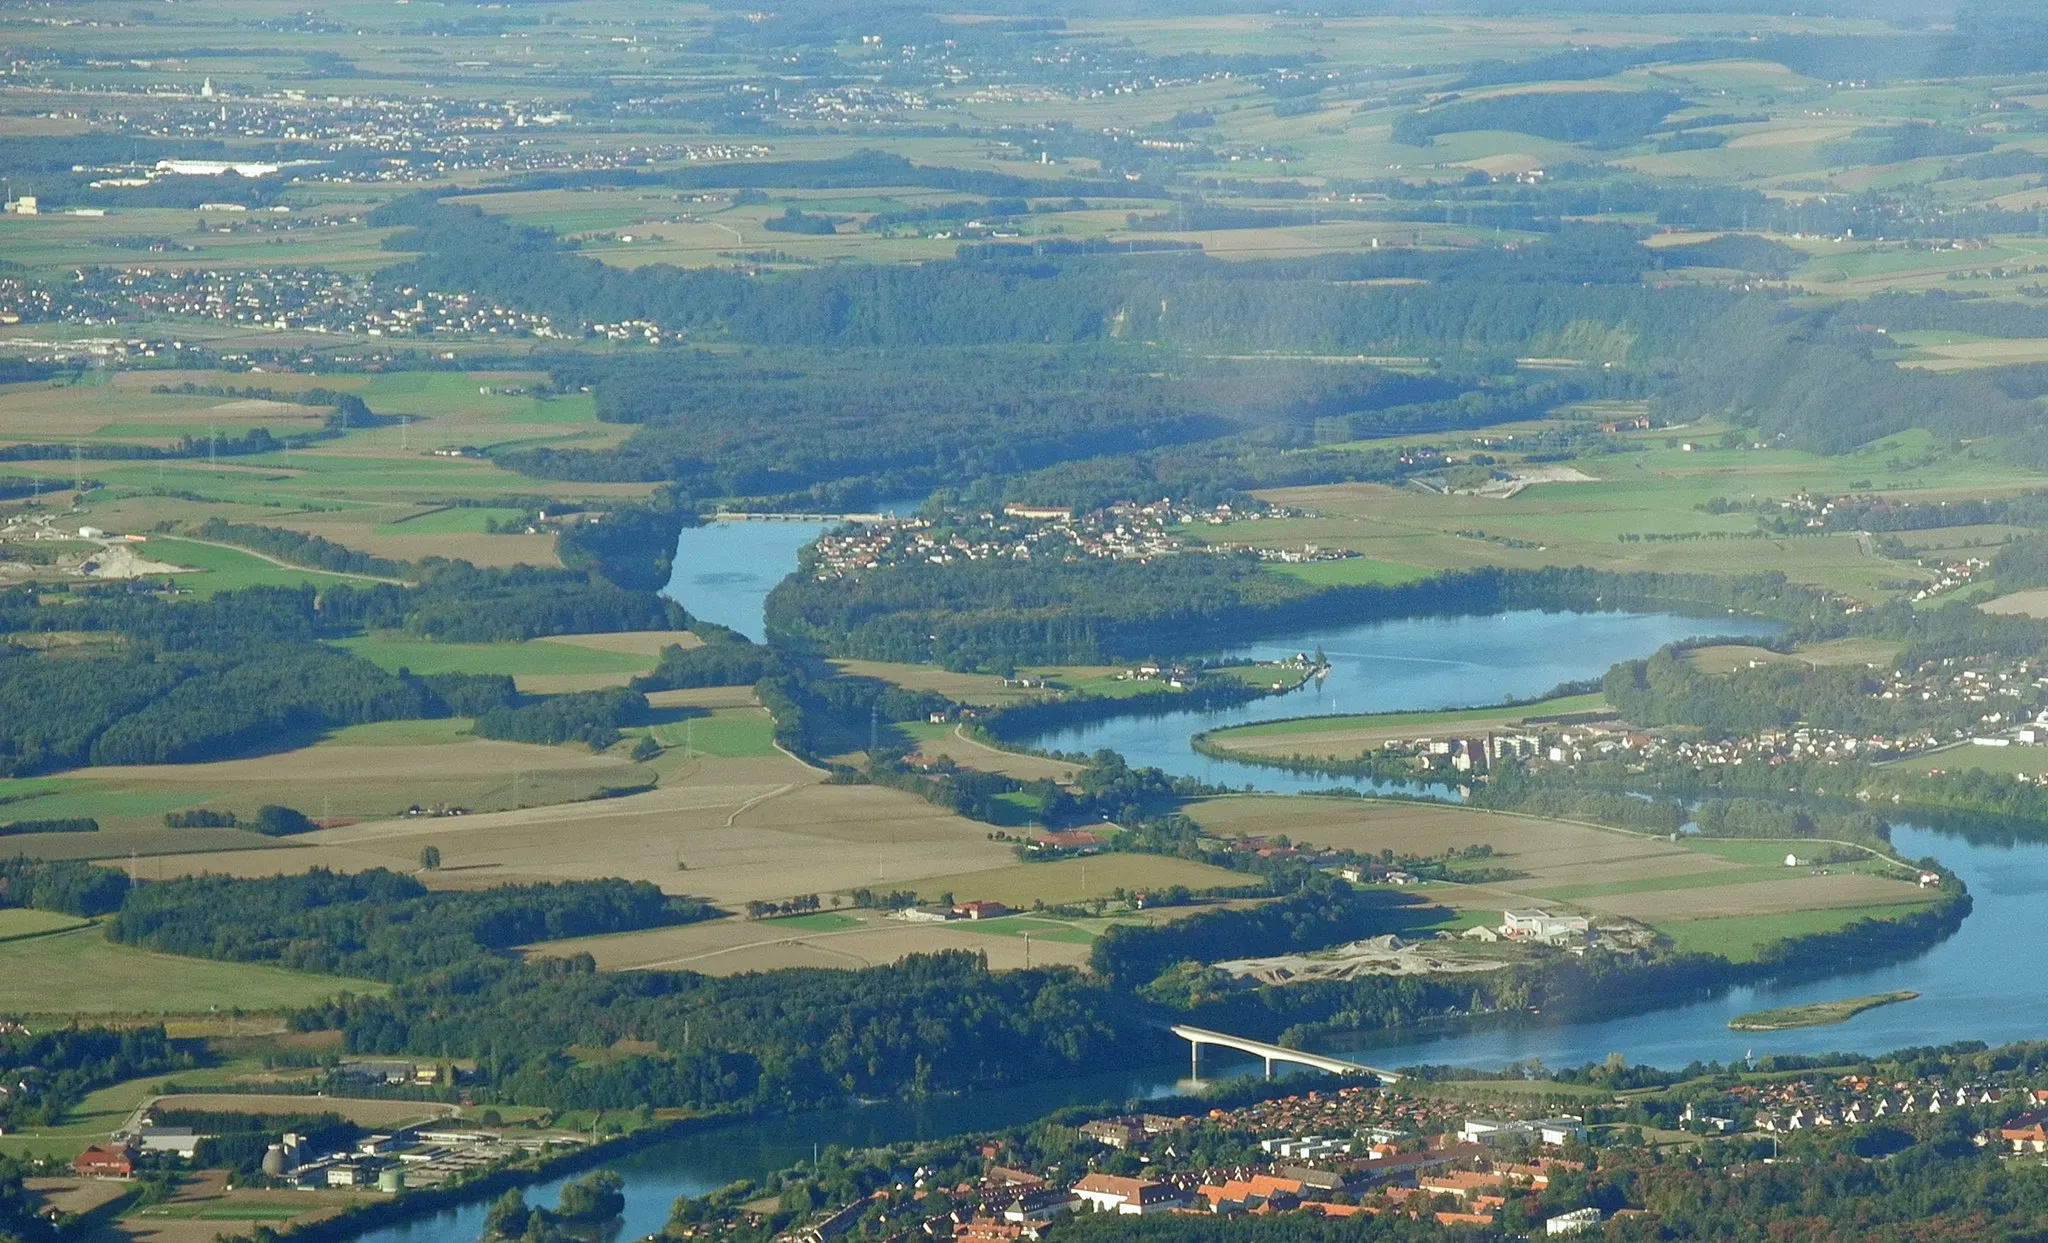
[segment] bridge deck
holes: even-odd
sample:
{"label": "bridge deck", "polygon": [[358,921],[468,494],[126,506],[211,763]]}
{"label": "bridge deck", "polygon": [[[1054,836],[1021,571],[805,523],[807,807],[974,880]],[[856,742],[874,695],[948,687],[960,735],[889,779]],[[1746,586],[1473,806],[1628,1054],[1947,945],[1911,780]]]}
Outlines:
{"label": "bridge deck", "polygon": [[1171,1029],[1175,1035],[1190,1042],[1194,1055],[1198,1060],[1200,1046],[1209,1045],[1229,1048],[1264,1058],[1267,1062],[1269,1075],[1274,1061],[1302,1065],[1336,1074],[1370,1074],[1384,1081],[1394,1081],[1402,1078],[1398,1073],[1350,1061],[1186,1025],[1175,1025]]}

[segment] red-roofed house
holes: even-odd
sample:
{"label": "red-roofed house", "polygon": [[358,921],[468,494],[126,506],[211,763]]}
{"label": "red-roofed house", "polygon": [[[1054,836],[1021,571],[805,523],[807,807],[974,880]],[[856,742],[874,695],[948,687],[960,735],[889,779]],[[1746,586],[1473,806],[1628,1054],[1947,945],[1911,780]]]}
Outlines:
{"label": "red-roofed house", "polygon": [[74,1172],[83,1177],[106,1178],[131,1178],[135,1171],[135,1155],[132,1149],[114,1146],[93,1146],[85,1150],[73,1163]]}

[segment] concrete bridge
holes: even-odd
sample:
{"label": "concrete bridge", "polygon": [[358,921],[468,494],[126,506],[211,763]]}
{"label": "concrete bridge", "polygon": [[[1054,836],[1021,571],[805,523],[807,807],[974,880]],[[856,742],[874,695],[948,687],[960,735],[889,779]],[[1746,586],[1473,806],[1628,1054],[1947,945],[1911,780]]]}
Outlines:
{"label": "concrete bridge", "polygon": [[1266,1078],[1271,1079],[1275,1062],[1297,1064],[1336,1075],[1372,1075],[1386,1083],[1403,1078],[1398,1073],[1361,1064],[1186,1025],[1175,1025],[1170,1030],[1177,1036],[1190,1042],[1192,1077],[1199,1079],[1201,1049],[1206,1045],[1228,1048],[1258,1056],[1264,1060]]}
{"label": "concrete bridge", "polygon": [[712,520],[722,522],[757,521],[814,522],[831,524],[846,523],[859,523],[872,524],[893,521],[895,516],[887,514],[839,514],[732,512],[723,511],[710,515]]}

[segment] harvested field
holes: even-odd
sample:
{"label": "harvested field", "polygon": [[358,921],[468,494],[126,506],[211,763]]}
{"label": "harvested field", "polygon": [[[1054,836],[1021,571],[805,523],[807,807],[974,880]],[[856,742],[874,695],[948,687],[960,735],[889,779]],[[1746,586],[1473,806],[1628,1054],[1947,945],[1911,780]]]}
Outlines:
{"label": "harvested field", "polygon": [[1208,865],[1163,856],[1136,854],[1112,854],[1044,863],[1017,864],[980,871],[937,875],[922,879],[914,887],[922,899],[933,900],[950,891],[959,901],[996,901],[1018,909],[1030,908],[1034,902],[1057,905],[1110,897],[1118,888],[1137,892],[1155,891],[1179,884],[1195,891],[1246,884],[1245,875]]}
{"label": "harvested field", "polygon": [[1616,915],[1654,923],[1765,915],[1889,904],[1921,905],[1928,901],[1924,893],[1906,882],[1868,874],[1838,873],[1823,876],[1794,874],[1788,879],[1580,899],[1577,904]]}
{"label": "harvested field", "polygon": [[1642,845],[1641,840],[1582,826],[1504,816],[1461,808],[1334,798],[1259,796],[1231,796],[1194,802],[1185,810],[1209,832],[1221,837],[1269,837],[1285,833],[1298,844],[1308,842],[1372,853],[1387,849],[1407,855],[1437,855],[1448,849],[1483,843],[1515,852],[1571,850],[1599,852]]}
{"label": "harvested field", "polygon": [[927,763],[946,757],[962,768],[1001,774],[1025,782],[1047,779],[1064,784],[1073,783],[1080,769],[1073,763],[1013,752],[990,746],[968,736],[962,728],[953,726],[920,726],[909,731],[921,741],[913,759]]}
{"label": "harvested field", "polygon": [[[162,827],[160,818],[155,828],[107,829],[94,833],[16,835],[7,839],[7,850],[41,859],[125,859],[132,855],[154,857],[190,853],[289,848],[285,840],[266,838],[246,830],[231,828],[170,829]],[[154,874],[143,871],[144,878],[153,878]]]}
{"label": "harvested field", "polygon": [[59,1177],[31,1177],[23,1181],[24,1190],[48,1207],[67,1214],[83,1214],[126,1194],[129,1188],[125,1183],[112,1180]]}
{"label": "harvested field", "polygon": [[2008,594],[1986,602],[1979,606],[1982,611],[1995,614],[2026,616],[2039,619],[2048,617],[2048,589],[2035,589]]}
{"label": "harvested field", "polygon": [[442,852],[443,868],[424,877],[431,884],[454,889],[549,880],[618,877],[654,882],[665,890],[732,904],[870,885],[890,888],[1009,861],[1010,850],[987,839],[987,827],[952,815],[905,793],[869,786],[826,786],[820,772],[779,754],[760,758],[701,757],[683,765],[657,790],[613,799],[448,818],[388,819],[321,831],[292,839],[292,850],[179,856],[141,862],[144,876],[160,866],[170,875],[211,871],[256,876],[295,872],[317,865],[352,871],[376,867],[413,871],[421,848],[432,844]]}
{"label": "harvested field", "polygon": [[650,667],[666,647],[675,646],[688,650],[703,646],[702,641],[692,632],[685,630],[658,630],[562,635],[546,637],[536,641],[597,651],[649,658]]}
{"label": "harvested field", "polygon": [[715,687],[649,692],[647,697],[651,707],[658,709],[693,707],[711,709],[756,706],[757,701],[751,686]]}
{"label": "harvested field", "polygon": [[[1025,965],[1026,943],[1021,936],[993,934],[969,920],[940,924],[914,924],[887,919],[879,912],[861,911],[790,920],[749,921],[730,919],[673,928],[551,943],[536,951],[551,957],[590,952],[601,970],[662,969],[725,975],[795,966],[857,968],[896,961],[911,954],[961,948],[988,954],[991,967],[1014,970]],[[1092,936],[1067,940],[1034,936],[1029,947],[1031,965],[1084,965]]]}
{"label": "harvested field", "polygon": [[[208,763],[87,768],[0,785],[6,792],[34,795],[14,805],[17,815],[44,818],[92,815],[111,831],[163,831],[164,813],[199,806],[251,815],[264,803],[294,807],[317,819],[367,818],[397,815],[416,805],[460,807],[477,810],[588,799],[605,790],[652,784],[655,772],[618,755],[592,753],[582,747],[554,747],[480,739],[464,735],[461,721],[394,722],[341,731],[335,740],[260,757]],[[165,839],[148,848],[157,852],[184,851],[214,835],[215,848],[237,848],[251,836],[230,830],[177,830],[176,845]],[[67,855],[109,853],[109,833],[64,835],[81,839],[77,844],[21,838],[16,844],[26,851],[48,847]]]}
{"label": "harvested field", "polygon": [[1044,692],[1003,685],[1003,679],[994,675],[952,672],[935,666],[858,660],[835,660],[828,663],[845,675],[878,679],[914,691],[932,691],[957,702],[989,706],[1007,704],[1043,696]]}

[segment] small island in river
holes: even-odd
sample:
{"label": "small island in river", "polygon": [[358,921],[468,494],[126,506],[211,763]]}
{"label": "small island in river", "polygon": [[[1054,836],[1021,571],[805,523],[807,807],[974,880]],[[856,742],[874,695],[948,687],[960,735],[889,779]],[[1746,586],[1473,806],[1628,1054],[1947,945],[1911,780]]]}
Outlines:
{"label": "small island in river", "polygon": [[1732,1029],[1743,1031],[1770,1031],[1839,1024],[1867,1010],[1886,1005],[1913,1000],[1919,996],[1918,992],[1898,991],[1798,1006],[1758,1011],[1732,1018],[1727,1025]]}

